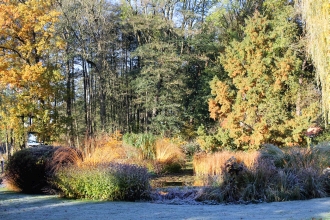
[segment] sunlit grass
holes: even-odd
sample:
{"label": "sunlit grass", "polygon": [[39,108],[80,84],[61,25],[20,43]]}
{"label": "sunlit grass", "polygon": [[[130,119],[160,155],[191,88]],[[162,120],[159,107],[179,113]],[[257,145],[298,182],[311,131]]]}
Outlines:
{"label": "sunlit grass", "polygon": [[203,153],[195,154],[193,158],[193,165],[194,171],[196,176],[219,175],[223,174],[222,173],[223,168],[227,160],[228,160],[232,157],[236,158],[238,162],[242,162],[246,165],[245,166],[249,168],[253,166],[254,163],[259,156],[259,152],[255,151],[247,152],[242,152],[220,151],[222,152],[218,152],[211,154],[207,154]]}

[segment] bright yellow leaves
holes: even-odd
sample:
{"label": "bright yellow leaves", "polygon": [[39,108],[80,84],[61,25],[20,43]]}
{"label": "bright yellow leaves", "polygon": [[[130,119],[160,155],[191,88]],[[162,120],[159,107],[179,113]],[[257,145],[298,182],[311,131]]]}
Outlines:
{"label": "bright yellow leaves", "polygon": [[0,6],[0,34],[2,38],[0,45],[1,64],[0,67],[0,82],[3,84],[10,84],[19,87],[26,87],[27,82],[31,87],[31,83],[39,80],[43,72],[45,72],[46,60],[43,58],[51,53],[49,52],[55,48],[60,40],[54,39],[54,26],[58,19],[59,13],[52,9],[52,5],[50,0],[30,0],[23,3],[9,0],[5,0]]}
{"label": "bright yellow leaves", "polygon": [[23,115],[27,118],[29,114],[41,120],[46,113],[53,108],[52,104],[54,97],[56,84],[60,78],[59,73],[56,69],[55,57],[59,49],[63,47],[63,42],[55,33],[55,25],[58,21],[59,13],[54,9],[52,0],[28,0],[24,1],[8,0],[3,0],[0,4],[0,85],[3,91],[2,96],[11,96],[1,98],[8,101],[5,103],[1,103],[0,107],[3,113],[2,117],[7,117],[7,122],[12,125],[14,130],[22,129],[22,123],[10,123],[16,121],[18,116]]}

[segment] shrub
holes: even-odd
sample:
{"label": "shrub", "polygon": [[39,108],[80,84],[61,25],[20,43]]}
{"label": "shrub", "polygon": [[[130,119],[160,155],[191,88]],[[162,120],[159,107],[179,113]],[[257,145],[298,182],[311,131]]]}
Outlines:
{"label": "shrub", "polygon": [[73,198],[83,198],[95,200],[110,200],[108,201],[120,200],[131,201],[144,199],[148,199],[150,194],[150,189],[148,172],[145,168],[134,165],[124,164],[116,164],[104,165],[98,164],[100,165],[92,167],[88,166],[76,167],[75,166],[64,168],[55,175],[54,183],[62,192],[64,197]]}
{"label": "shrub", "polygon": [[196,140],[202,150],[209,153],[217,151],[219,149],[220,143],[213,134],[208,134],[208,133],[203,125],[200,125],[197,131],[198,136]]}
{"label": "shrub", "polygon": [[50,188],[49,180],[56,171],[60,167],[70,164],[76,163],[78,159],[82,160],[81,154],[77,151],[70,148],[61,147],[43,146],[32,148],[27,148],[16,152],[10,158],[6,166],[5,176],[6,182],[9,188],[26,193],[40,193],[48,191]]}
{"label": "shrub", "polygon": [[201,150],[199,144],[196,142],[189,142],[185,144],[182,147],[184,152],[189,159],[192,159],[194,155],[200,152]]}
{"label": "shrub", "polygon": [[16,152],[10,158],[6,166],[5,177],[7,185],[11,188],[26,193],[41,193],[44,188],[48,185],[47,181],[46,168],[46,164],[49,159],[53,156],[54,148],[49,146],[40,146],[42,147],[24,149]]}

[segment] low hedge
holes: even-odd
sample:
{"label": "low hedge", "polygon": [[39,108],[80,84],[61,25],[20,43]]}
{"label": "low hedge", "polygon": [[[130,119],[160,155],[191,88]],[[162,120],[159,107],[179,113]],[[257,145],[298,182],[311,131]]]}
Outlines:
{"label": "low hedge", "polygon": [[150,193],[149,175],[147,169],[136,165],[113,163],[115,164],[92,166],[85,166],[79,167],[75,166],[67,167],[56,173],[54,180],[54,185],[60,189],[64,197],[71,198],[114,201],[117,200],[131,201],[149,199]]}

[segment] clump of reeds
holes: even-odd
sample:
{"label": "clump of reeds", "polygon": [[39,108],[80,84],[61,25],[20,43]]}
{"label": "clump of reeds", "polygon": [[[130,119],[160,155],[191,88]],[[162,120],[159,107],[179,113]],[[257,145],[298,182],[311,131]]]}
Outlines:
{"label": "clump of reeds", "polygon": [[155,160],[163,166],[163,172],[176,172],[180,171],[180,170],[184,164],[185,160],[185,155],[181,147],[176,143],[166,138],[161,138],[163,139],[158,139],[155,144]]}
{"label": "clump of reeds", "polygon": [[126,152],[123,146],[122,145],[121,137],[115,134],[114,135],[110,135],[102,134],[104,135],[99,135],[95,141],[95,143],[93,149],[89,154],[85,156],[85,159],[84,164],[87,164],[92,166],[101,163],[110,163],[116,160],[121,159],[125,159],[126,157]]}
{"label": "clump of reeds", "polygon": [[141,153],[141,159],[147,159],[145,160],[151,159],[155,159],[155,144],[157,137],[152,134],[146,133],[137,134],[131,133],[126,133],[123,137],[123,144],[126,145],[140,149]]}
{"label": "clump of reeds", "polygon": [[[322,151],[318,148],[307,149],[305,148],[295,148],[281,149],[275,146],[269,145],[253,156],[247,157],[255,159],[246,160],[251,162],[244,162],[244,159],[237,159],[234,154],[226,161],[222,159],[223,165],[218,163],[220,157],[208,157],[208,160],[213,159],[222,167],[220,173],[215,175],[218,178],[211,178],[217,183],[211,183],[208,190],[204,190],[204,194],[199,197],[199,199],[217,198],[218,202],[255,202],[268,201],[266,202],[279,201],[298,200],[325,197],[330,195],[330,174],[323,171],[329,164],[329,160],[330,151],[323,149]],[[214,173],[213,168],[206,171]],[[235,172],[231,171],[230,167],[234,168]],[[211,164],[216,162],[209,161]],[[207,157],[205,155],[203,160]]]}
{"label": "clump of reeds", "polygon": [[235,157],[238,162],[242,162],[248,167],[252,167],[255,161],[259,156],[259,152],[255,151],[251,152],[244,152],[220,151],[222,152],[217,152],[212,154],[200,153],[194,155],[193,160],[193,165],[194,171],[197,176],[217,175],[221,175],[223,171],[223,168],[227,160],[228,160],[232,157]]}

